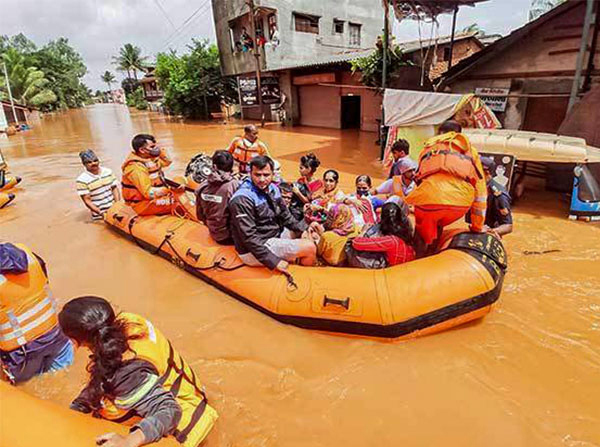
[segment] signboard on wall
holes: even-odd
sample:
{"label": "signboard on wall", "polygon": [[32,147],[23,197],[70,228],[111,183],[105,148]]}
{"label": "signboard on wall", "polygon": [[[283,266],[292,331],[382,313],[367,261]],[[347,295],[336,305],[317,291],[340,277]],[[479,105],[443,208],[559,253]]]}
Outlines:
{"label": "signboard on wall", "polygon": [[[257,80],[254,76],[250,78],[239,78],[238,82],[241,105],[244,107],[258,106],[258,97]],[[281,93],[279,85],[279,79],[276,77],[262,77],[261,82],[262,102],[267,105],[272,104],[281,104]]]}
{"label": "signboard on wall", "polygon": [[510,89],[506,88],[476,88],[475,93],[492,111],[497,112],[505,112],[508,100],[508,96]]}

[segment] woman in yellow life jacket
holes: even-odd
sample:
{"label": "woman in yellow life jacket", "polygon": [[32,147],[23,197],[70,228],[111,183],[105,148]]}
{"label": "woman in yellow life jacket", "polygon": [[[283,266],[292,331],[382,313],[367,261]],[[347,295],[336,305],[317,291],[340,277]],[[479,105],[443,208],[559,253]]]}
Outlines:
{"label": "woman in yellow life jacket", "polygon": [[105,447],[135,447],[159,441],[163,436],[172,436],[185,447],[197,447],[209,433],[218,417],[217,412],[207,404],[206,396],[193,371],[168,340],[151,322],[138,315],[130,313],[115,314],[109,302],[100,297],[84,296],[72,300],[65,305],[59,316],[59,323],[64,332],[76,345],[86,347],[91,351],[90,362],[87,367],[90,377],[89,383],[71,405],[72,409],[86,413],[93,413],[94,416],[131,426],[130,434],[125,437],[114,433],[102,434],[95,441]]}
{"label": "woman in yellow life jacket", "polygon": [[439,126],[439,135],[428,140],[419,158],[419,166],[416,178],[418,187],[406,197],[406,202],[414,207],[417,231],[426,245],[431,247],[441,234],[444,227],[462,218],[470,210],[471,220],[470,230],[474,232],[483,232],[486,212],[487,188],[478,152],[471,146],[467,137],[461,133],[461,125],[454,121],[448,121]]}

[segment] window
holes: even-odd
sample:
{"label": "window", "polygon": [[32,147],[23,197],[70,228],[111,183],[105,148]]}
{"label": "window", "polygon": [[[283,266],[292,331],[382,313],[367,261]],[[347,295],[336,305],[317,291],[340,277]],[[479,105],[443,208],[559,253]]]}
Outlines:
{"label": "window", "polygon": [[319,17],[310,15],[297,13],[293,13],[294,15],[295,30],[299,32],[303,32],[310,33],[319,34]]}
{"label": "window", "polygon": [[344,21],[334,19],[333,23],[334,27],[334,34],[343,34],[344,32]]}
{"label": "window", "polygon": [[349,44],[355,46],[360,46],[361,42],[361,25],[359,24],[350,23],[349,26]]}
{"label": "window", "polygon": [[450,61],[451,50],[450,47],[445,47],[444,50],[443,60],[446,62]]}

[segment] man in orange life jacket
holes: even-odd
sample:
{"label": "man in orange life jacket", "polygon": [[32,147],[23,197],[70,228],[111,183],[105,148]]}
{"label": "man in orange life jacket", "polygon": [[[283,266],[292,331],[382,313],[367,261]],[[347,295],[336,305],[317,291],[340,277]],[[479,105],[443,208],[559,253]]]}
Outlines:
{"label": "man in orange life jacket", "polygon": [[131,142],[133,150],[128,156],[122,166],[123,174],[122,178],[123,198],[126,204],[130,205],[138,215],[155,215],[170,214],[177,205],[174,196],[165,183],[162,169],[169,166],[172,162],[165,149],[157,146],[154,136],[146,134],[139,134],[134,137]]}
{"label": "man in orange life jacket", "polygon": [[266,144],[259,140],[258,135],[258,130],[255,125],[248,125],[244,127],[244,135],[240,137],[236,137],[230,144],[227,150],[232,154],[238,168],[238,172],[243,173],[249,173],[249,166],[250,160],[256,156],[270,156]]}
{"label": "man in orange life jacket", "polygon": [[479,154],[471,145],[467,137],[461,133],[463,128],[456,121],[447,121],[439,127],[438,135],[427,141],[419,159],[419,166],[416,178],[418,186],[405,200],[414,207],[417,231],[428,248],[438,239],[444,227],[462,218],[469,210],[471,219],[470,230],[474,232],[483,232],[486,214],[487,188]]}
{"label": "man in orange life jacket", "polygon": [[45,264],[43,260],[22,244],[0,243],[0,363],[4,377],[13,383],[20,383],[28,380],[36,375],[65,368],[73,362],[73,346],[58,326],[56,303],[49,288]]}

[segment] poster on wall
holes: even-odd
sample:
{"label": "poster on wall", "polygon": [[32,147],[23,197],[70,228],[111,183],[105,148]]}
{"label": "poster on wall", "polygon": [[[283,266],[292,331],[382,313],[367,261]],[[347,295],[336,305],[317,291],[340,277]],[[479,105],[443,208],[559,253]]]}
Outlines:
{"label": "poster on wall", "polygon": [[479,152],[480,156],[488,157],[493,159],[495,164],[494,172],[492,172],[492,178],[495,182],[504,187],[508,191],[510,191],[511,183],[516,160],[513,155]]}
{"label": "poster on wall", "polygon": [[257,82],[256,78],[238,78],[238,85],[241,105],[246,107],[250,106],[254,106],[258,105],[258,95]]}
{"label": "poster on wall", "polygon": [[508,96],[510,90],[507,88],[476,88],[475,93],[492,111],[497,112],[505,112],[507,106]]}
{"label": "poster on wall", "polygon": [[263,104],[281,104],[281,94],[279,84],[279,79],[276,77],[265,77],[261,79],[261,86],[262,98]]}

